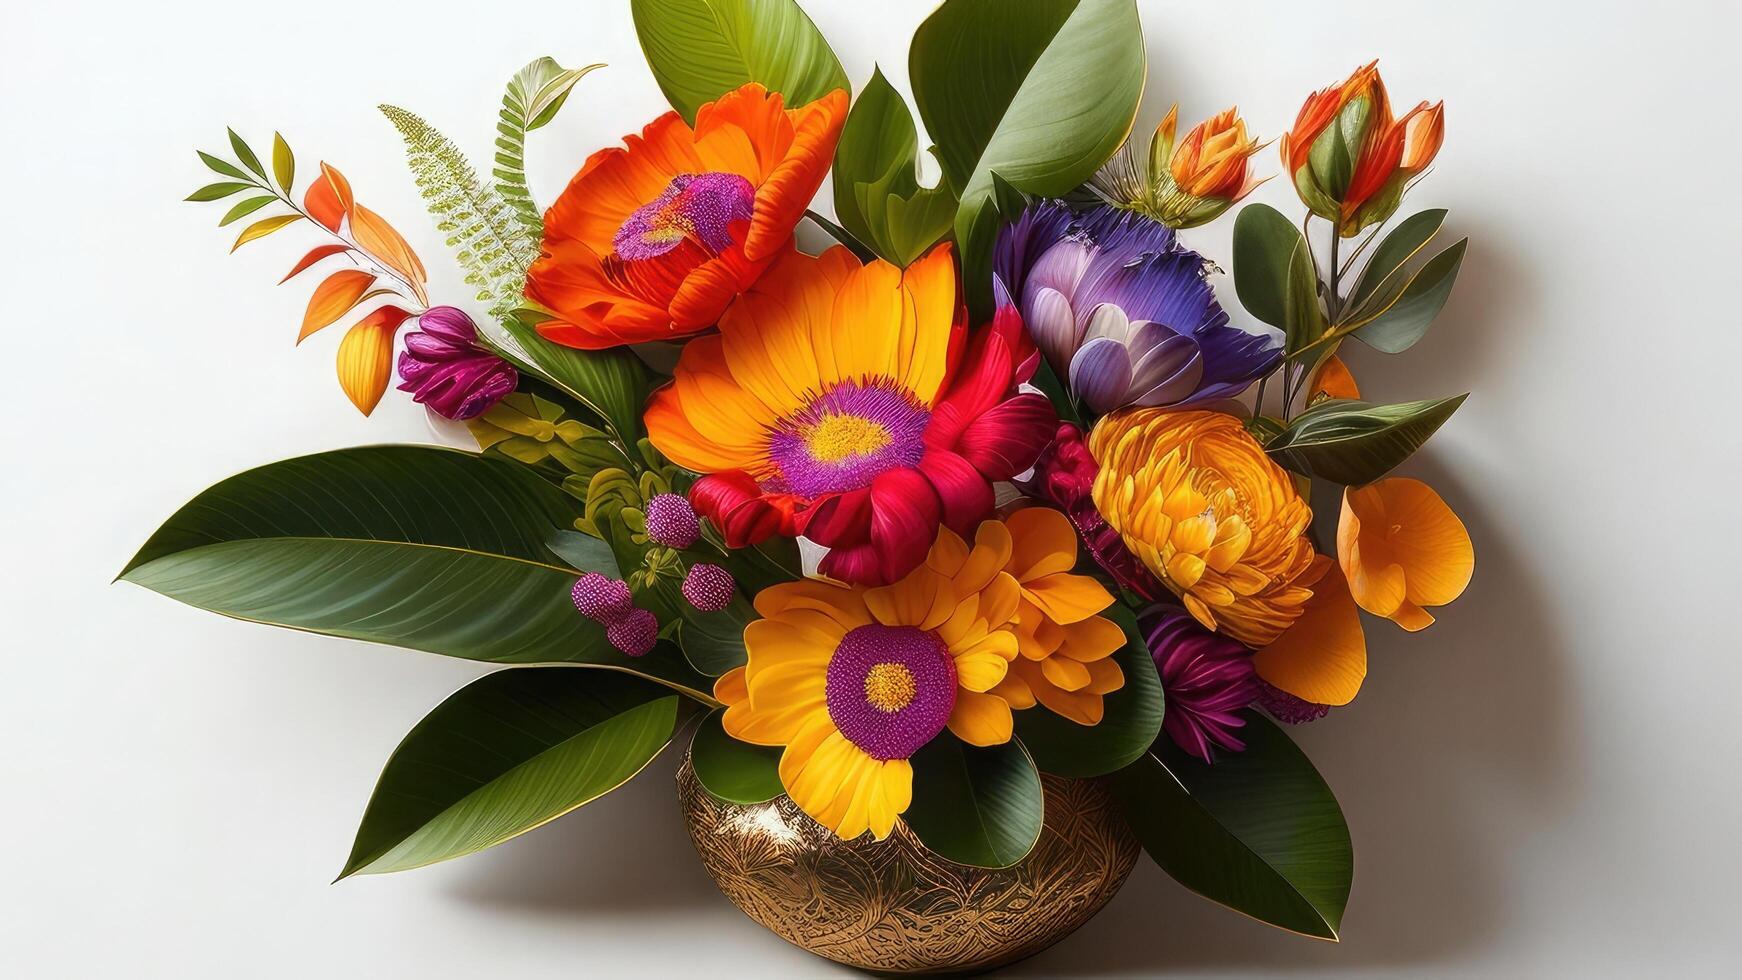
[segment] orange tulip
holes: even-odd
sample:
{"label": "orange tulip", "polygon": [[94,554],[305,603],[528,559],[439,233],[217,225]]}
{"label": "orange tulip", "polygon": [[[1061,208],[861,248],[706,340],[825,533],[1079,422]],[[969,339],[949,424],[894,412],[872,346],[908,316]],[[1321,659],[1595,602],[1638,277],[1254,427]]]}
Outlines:
{"label": "orange tulip", "polygon": [[1346,488],[1337,536],[1337,555],[1355,602],[1366,611],[1392,620],[1410,632],[1428,627],[1435,619],[1424,607],[1444,605],[1456,599],[1465,589],[1474,571],[1473,547],[1464,525],[1437,494],[1423,482],[1407,478],[1386,478],[1363,487]]}
{"label": "orange tulip", "polygon": [[[1245,124],[1236,107],[1228,109],[1195,126],[1173,152],[1169,170],[1176,184],[1187,194],[1202,198],[1215,198],[1231,204],[1243,198],[1267,178],[1255,179],[1249,174],[1248,159],[1262,147],[1257,140],[1248,138]],[[1177,105],[1169,113],[1162,125],[1170,144],[1177,112]]]}
{"label": "orange tulip", "polygon": [[1374,61],[1356,71],[1343,83],[1312,94],[1303,105],[1293,129],[1281,138],[1281,156],[1303,202],[1317,215],[1334,222],[1344,237],[1352,237],[1363,228],[1385,220],[1396,211],[1408,182],[1428,168],[1444,140],[1443,103],[1421,102],[1402,117],[1394,119],[1386,90]]}
{"label": "orange tulip", "polygon": [[779,95],[751,82],[700,108],[693,129],[675,111],[664,114],[620,146],[595,152],[547,214],[541,256],[529,270],[526,295],[553,315],[537,329],[553,342],[586,349],[687,336],[715,324],[726,307],[789,245],[793,231],[828,170],[847,109],[847,93],[839,90],[806,105],[788,110]]}

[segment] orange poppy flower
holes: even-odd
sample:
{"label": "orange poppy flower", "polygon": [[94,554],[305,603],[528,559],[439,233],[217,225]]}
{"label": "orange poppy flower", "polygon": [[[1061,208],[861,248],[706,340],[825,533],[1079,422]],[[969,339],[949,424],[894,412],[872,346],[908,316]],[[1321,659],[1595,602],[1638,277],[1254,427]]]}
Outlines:
{"label": "orange poppy flower", "polygon": [[1417,631],[1432,624],[1435,618],[1422,607],[1448,604],[1464,591],[1474,571],[1473,547],[1464,525],[1430,486],[1410,478],[1386,478],[1366,486],[1345,490],[1337,538],[1338,557],[1355,603],[1369,612],[1392,620],[1407,630]]}
{"label": "orange poppy flower", "polygon": [[841,89],[797,109],[785,109],[781,96],[751,82],[700,108],[693,128],[674,111],[662,115],[622,146],[595,152],[546,215],[542,254],[529,271],[525,295],[554,316],[537,327],[545,338],[585,350],[683,336],[713,325],[733,298],[750,286],[790,241],[793,231],[828,170],[847,109],[848,95]]}

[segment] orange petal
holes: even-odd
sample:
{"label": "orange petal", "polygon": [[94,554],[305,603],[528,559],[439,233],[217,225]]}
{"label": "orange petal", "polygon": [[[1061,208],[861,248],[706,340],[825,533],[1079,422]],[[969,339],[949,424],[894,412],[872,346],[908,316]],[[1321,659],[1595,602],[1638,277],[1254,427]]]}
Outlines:
{"label": "orange petal", "polygon": [[315,332],[336,321],[355,306],[376,280],[374,275],[358,269],[349,269],[334,273],[320,283],[310,297],[297,340],[298,344]]}
{"label": "orange petal", "polygon": [[1075,565],[1077,554],[1077,537],[1069,519],[1061,512],[1048,507],[1027,507],[1016,511],[1005,519],[1014,542],[1009,569],[1018,580],[1024,582],[1060,572],[1068,572]]}
{"label": "orange petal", "polygon": [[1253,663],[1258,675],[1277,688],[1309,702],[1330,705],[1346,705],[1357,695],[1366,674],[1367,660],[1364,637],[1358,613],[1343,574],[1333,567],[1318,581],[1299,618],[1273,642],[1255,653]]}
{"label": "orange petal", "polygon": [[1318,368],[1308,387],[1308,403],[1322,397],[1345,399],[1360,399],[1360,393],[1354,378],[1345,364],[1337,355],[1333,354],[1325,359]]}
{"label": "orange petal", "polygon": [[396,272],[408,282],[419,302],[428,305],[428,298],[423,286],[427,279],[427,274],[419,259],[404,238],[378,214],[359,204],[355,205],[351,213],[351,229],[359,247]]}
{"label": "orange petal", "polygon": [[995,694],[959,691],[948,724],[949,730],[968,744],[984,747],[1009,742],[1013,732],[1013,719],[1010,705]]}
{"label": "orange petal", "polygon": [[1024,594],[1052,620],[1062,625],[1078,622],[1104,609],[1114,601],[1113,597],[1099,582],[1088,576],[1065,573],[1056,573],[1023,583]]}
{"label": "orange petal", "polygon": [[844,90],[836,90],[813,102],[790,112],[791,143],[757,188],[754,215],[744,246],[746,255],[754,259],[771,255],[787,241],[828,171],[847,112],[848,96]]}
{"label": "orange petal", "polygon": [[313,182],[305,193],[304,208],[315,220],[332,231],[338,231],[344,218],[353,208],[353,198],[348,180],[338,171],[323,161],[319,164],[322,175]]}
{"label": "orange petal", "polygon": [[370,317],[348,330],[337,352],[337,373],[341,386],[354,405],[365,415],[372,413],[386,389],[392,365],[392,353],[395,328]]}

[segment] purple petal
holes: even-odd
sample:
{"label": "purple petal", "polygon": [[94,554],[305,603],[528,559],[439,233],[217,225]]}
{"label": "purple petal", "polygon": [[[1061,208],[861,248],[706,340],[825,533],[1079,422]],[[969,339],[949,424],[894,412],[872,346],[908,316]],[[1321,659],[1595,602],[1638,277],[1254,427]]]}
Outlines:
{"label": "purple petal", "polygon": [[1024,312],[1024,320],[1032,339],[1056,370],[1063,370],[1078,345],[1075,317],[1068,299],[1056,290],[1044,288],[1037,291]]}
{"label": "purple petal", "polygon": [[1083,335],[1084,342],[1103,338],[1115,341],[1124,346],[1129,346],[1132,336],[1132,324],[1124,312],[1117,306],[1110,304],[1103,304],[1092,309],[1089,314]]}
{"label": "purple petal", "polygon": [[1197,343],[1190,338],[1174,335],[1161,344],[1134,367],[1132,386],[1135,404],[1148,407],[1178,404],[1192,398],[1203,375],[1203,361]]}
{"label": "purple petal", "polygon": [[1122,343],[1108,338],[1098,338],[1087,343],[1079,350],[1071,362],[1069,372],[1069,388],[1099,414],[1121,407],[1131,379],[1131,365],[1128,351]]}

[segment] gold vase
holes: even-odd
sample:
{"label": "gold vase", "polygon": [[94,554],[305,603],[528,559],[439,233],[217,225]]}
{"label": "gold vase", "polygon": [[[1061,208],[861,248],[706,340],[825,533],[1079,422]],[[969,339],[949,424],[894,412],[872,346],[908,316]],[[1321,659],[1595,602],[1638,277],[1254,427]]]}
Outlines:
{"label": "gold vase", "polygon": [[843,842],[809,818],[785,795],[763,804],[741,805],[720,801],[701,786],[686,758],[676,779],[689,833],[706,868],[724,894],[750,918],[786,940],[814,954],[867,971],[910,974],[986,970],[1030,956],[1058,942],[1094,916],[1124,884],[1140,848],[1099,782],[1043,776],[1045,811],[1043,832],[1031,853],[1011,868],[992,870],[953,864],[928,851],[903,824],[882,843],[867,836]]}

